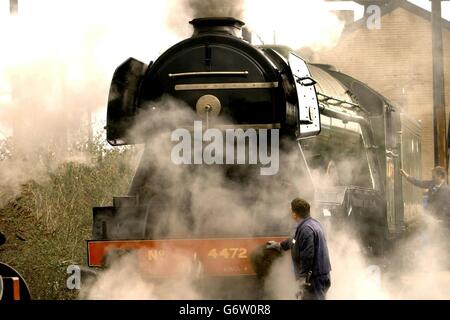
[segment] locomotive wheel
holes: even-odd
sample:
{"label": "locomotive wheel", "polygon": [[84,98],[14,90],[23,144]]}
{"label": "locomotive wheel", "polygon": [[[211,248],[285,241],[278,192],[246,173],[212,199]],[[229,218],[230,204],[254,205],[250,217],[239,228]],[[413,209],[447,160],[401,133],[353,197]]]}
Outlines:
{"label": "locomotive wheel", "polygon": [[[22,300],[31,300],[31,296],[29,288],[23,277],[13,268],[3,263],[0,263],[0,300],[5,301],[10,301],[19,299]],[[18,279],[19,283],[19,289],[16,293],[13,282],[13,278]]]}

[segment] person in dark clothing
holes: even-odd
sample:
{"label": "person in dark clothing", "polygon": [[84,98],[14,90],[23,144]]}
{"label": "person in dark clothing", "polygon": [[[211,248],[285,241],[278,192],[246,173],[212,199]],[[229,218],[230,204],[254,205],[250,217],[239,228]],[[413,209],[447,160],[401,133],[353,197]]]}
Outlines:
{"label": "person in dark clothing", "polygon": [[404,177],[411,183],[416,186],[423,189],[428,189],[427,194],[427,203],[426,208],[435,218],[444,223],[444,228],[450,229],[450,189],[446,181],[446,170],[441,167],[435,167],[432,172],[432,180],[419,180],[409,175],[402,168],[401,172]]}
{"label": "person in dark clothing", "polygon": [[267,244],[267,248],[286,251],[291,250],[292,259],[294,268],[295,276],[299,284],[299,289],[298,298],[305,300],[324,300],[331,285],[330,275],[331,267],[327,245],[324,232],[320,223],[310,216],[310,205],[304,199],[296,198],[291,203],[292,218],[297,222],[297,226],[294,235],[288,239],[280,243],[271,241]]}

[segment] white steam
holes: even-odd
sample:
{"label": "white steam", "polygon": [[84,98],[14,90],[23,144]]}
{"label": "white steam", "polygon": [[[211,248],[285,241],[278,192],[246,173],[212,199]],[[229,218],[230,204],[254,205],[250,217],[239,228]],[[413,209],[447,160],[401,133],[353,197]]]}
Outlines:
{"label": "white steam", "polygon": [[[147,149],[142,159],[141,167],[150,168],[149,173],[135,191],[144,199],[149,199],[149,207],[153,209],[153,239],[209,236],[213,237],[264,234],[270,234],[264,227],[279,225],[287,236],[290,232],[288,209],[290,201],[297,196],[306,197],[313,188],[309,179],[299,167],[300,159],[298,148],[289,148],[281,153],[281,170],[278,176],[259,181],[257,169],[253,174],[250,184],[244,181],[237,182],[225,176],[220,166],[203,166],[191,171],[185,166],[175,166],[170,160],[171,148],[170,133],[174,128],[190,126],[197,117],[190,107],[169,97],[165,97],[151,106],[134,133],[146,137]],[[440,246],[446,238],[435,238],[424,247],[417,244],[422,232],[394,245],[396,249],[381,259],[368,258],[366,249],[361,244],[355,231],[347,228],[338,230],[326,220],[320,218],[326,229],[332,265],[332,286],[327,297],[331,299],[377,299],[448,298],[449,279],[446,279],[444,257],[448,249]],[[158,282],[144,280],[140,278],[127,278],[120,267],[113,266],[90,290],[89,297],[97,297],[111,281],[119,292],[127,292],[130,282],[137,281],[136,287],[145,290],[140,298],[148,298],[148,292],[172,292],[172,279],[168,278]],[[265,283],[265,293],[269,299],[294,299],[296,288],[290,256],[288,252],[281,260],[277,261]],[[337,178],[330,174],[330,166],[323,162],[324,167],[313,169],[312,174],[317,188],[335,187],[351,170],[355,173],[360,171],[354,158],[349,157],[335,162],[341,174]],[[200,298],[212,298],[207,292],[200,293],[195,285],[196,277],[187,274],[182,283],[186,288],[182,291],[198,294]],[[429,219],[424,219],[423,230],[429,235],[437,234],[438,226]],[[139,265],[130,263],[124,267],[132,273],[139,273]],[[181,295],[165,295],[163,299],[180,299]],[[119,278],[123,281],[124,289],[120,284]],[[307,158],[316,155],[307,153]]]}
{"label": "white steam", "polygon": [[286,45],[296,49],[307,47],[315,49],[331,48],[336,45],[344,28],[345,23],[337,18],[329,9],[325,0],[304,1],[292,0],[281,0],[277,1],[269,0],[246,0],[245,5],[244,18],[248,26],[253,30],[268,44],[275,42],[281,45]]}
{"label": "white steam", "polygon": [[83,288],[80,294],[80,299],[99,300],[192,300],[201,299],[201,295],[194,287],[194,278],[188,273],[189,263],[189,258],[179,253],[178,264],[170,266],[170,268],[185,268],[186,272],[174,277],[159,279],[146,278],[144,270],[139,268],[137,251],[136,253],[124,256],[118,260],[106,271],[102,273],[93,285],[93,288]]}
{"label": "white steam", "polygon": [[[10,137],[9,146],[2,145],[1,151],[8,154],[8,159],[0,162],[0,187],[9,191],[19,189],[20,185],[31,179],[41,179],[47,169],[66,161],[85,161],[85,154],[72,150],[77,146],[85,149],[89,136],[101,130],[105,124],[105,111],[111,79],[116,67],[131,56],[148,63],[156,58],[167,48],[182,39],[170,31],[166,19],[174,11],[165,1],[114,1],[98,0],[88,1],[66,0],[62,1],[50,0],[20,0],[18,16],[0,15],[0,139]],[[101,119],[94,118],[97,112],[101,113]]]}
{"label": "white steam", "polygon": [[[437,299],[448,300],[450,296],[450,282],[448,242],[448,235],[443,234],[441,225],[428,216],[424,215],[419,232],[397,243],[394,250],[379,258],[370,258],[365,254],[362,246],[351,230],[343,231],[338,231],[327,225],[327,239],[332,267],[331,278],[331,287],[326,298],[333,300],[362,300]],[[292,271],[292,263],[289,251],[283,258],[275,263],[270,274],[265,283],[265,288],[270,297],[274,299],[294,299],[297,288]]]}
{"label": "white steam", "polygon": [[208,17],[231,16],[244,21],[247,27],[255,33],[259,39],[263,40],[265,44],[273,44],[286,45],[296,49],[307,47],[317,50],[332,48],[337,44],[345,25],[331,10],[330,4],[323,0],[306,1],[290,0],[232,0],[222,1],[214,0],[208,1],[186,0],[170,0],[171,5],[179,9],[179,13],[173,15],[170,21],[172,27],[182,36],[186,36],[187,28],[181,28],[181,22],[200,17]]}

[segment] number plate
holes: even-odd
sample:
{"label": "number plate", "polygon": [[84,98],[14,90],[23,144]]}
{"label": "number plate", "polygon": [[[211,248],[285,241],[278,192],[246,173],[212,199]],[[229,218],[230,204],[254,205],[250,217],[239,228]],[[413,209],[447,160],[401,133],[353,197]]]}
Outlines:
{"label": "number plate", "polygon": [[255,275],[249,260],[254,249],[272,240],[277,241],[282,241],[286,238],[272,237],[270,238],[215,239],[160,240],[134,241],[88,241],[89,266],[102,267],[104,259],[109,253],[116,251],[129,251],[137,253],[139,267],[143,273],[155,277],[161,277],[172,276],[189,272],[200,272],[212,276],[226,276]]}

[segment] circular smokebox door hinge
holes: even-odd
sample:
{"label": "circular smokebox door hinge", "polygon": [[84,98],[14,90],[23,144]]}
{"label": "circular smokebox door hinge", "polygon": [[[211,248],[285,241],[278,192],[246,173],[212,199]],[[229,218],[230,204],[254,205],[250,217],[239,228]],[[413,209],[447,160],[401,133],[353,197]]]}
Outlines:
{"label": "circular smokebox door hinge", "polygon": [[203,117],[209,116],[217,116],[220,114],[221,108],[221,103],[219,99],[215,96],[213,95],[205,95],[201,97],[200,97],[198,101],[197,100],[196,108],[197,114],[198,114]]}

